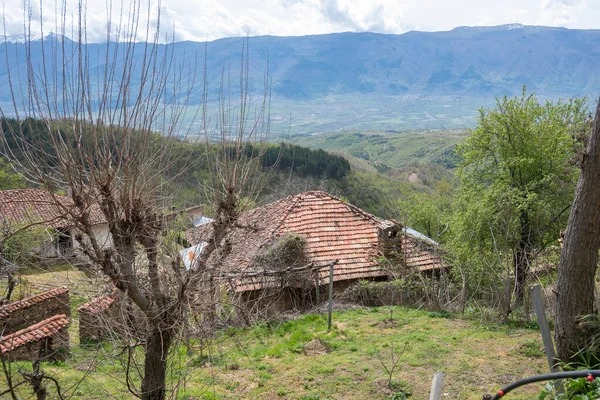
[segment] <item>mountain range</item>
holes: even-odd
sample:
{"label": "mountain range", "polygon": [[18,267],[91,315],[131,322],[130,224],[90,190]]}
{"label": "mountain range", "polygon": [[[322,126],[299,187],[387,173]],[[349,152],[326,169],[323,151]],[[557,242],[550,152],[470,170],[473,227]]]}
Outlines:
{"label": "mountain range", "polygon": [[[543,98],[565,98],[585,95],[595,98],[600,92],[600,30],[579,30],[513,24],[493,27],[460,27],[446,32],[421,32],[413,31],[398,35],[369,33],[346,33],[293,37],[262,36],[249,38],[250,89],[260,93],[267,68],[272,82],[272,113],[276,129],[283,131],[290,125],[292,133],[311,133],[349,129],[380,129],[401,131],[420,128],[460,128],[474,126],[479,106],[492,107],[496,96],[520,94],[523,86]],[[177,60],[196,55],[200,60],[196,72],[196,80],[205,61],[210,91],[209,100],[215,105],[223,68],[232,70],[231,77],[239,77],[243,38],[226,38],[207,43],[183,42],[159,46],[172,51]],[[10,40],[0,44],[0,62],[0,85],[7,88],[7,69],[24,71],[25,45],[19,40]],[[97,71],[104,71],[102,54],[106,44],[86,44],[92,68]],[[31,52],[34,63],[41,63],[41,40],[32,42]],[[5,107],[10,100],[10,93],[0,90],[0,104]],[[192,95],[192,103],[201,99],[202,85],[198,84]],[[46,41],[56,41],[61,39],[52,34]]]}

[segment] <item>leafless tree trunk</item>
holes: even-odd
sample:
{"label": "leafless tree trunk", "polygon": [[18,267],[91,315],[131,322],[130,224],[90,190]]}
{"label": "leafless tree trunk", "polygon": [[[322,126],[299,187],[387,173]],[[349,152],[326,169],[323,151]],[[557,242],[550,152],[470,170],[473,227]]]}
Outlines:
{"label": "leafless tree trunk", "polygon": [[[218,138],[209,138],[205,101],[202,114],[206,139],[206,154],[212,167],[210,181],[201,183],[212,201],[215,217],[215,233],[194,266],[186,272],[178,254],[174,254],[170,263],[161,262],[161,244],[164,221],[160,209],[164,171],[172,161],[170,151],[174,135],[186,129],[182,122],[192,83],[181,79],[188,71],[174,59],[173,47],[159,46],[159,25],[154,26],[138,0],[134,0],[130,14],[122,16],[124,26],[107,25],[107,39],[100,65],[92,65],[86,42],[85,3],[79,3],[78,25],[72,28],[76,36],[75,41],[41,42],[42,64],[34,64],[31,54],[33,45],[31,32],[27,32],[27,80],[24,88],[20,77],[10,76],[13,111],[19,121],[18,128],[3,134],[5,155],[27,178],[53,193],[65,189],[71,201],[67,204],[56,196],[54,203],[82,235],[78,240],[85,255],[135,307],[144,320],[144,330],[132,333],[143,345],[145,354],[141,390],[134,393],[144,400],[163,400],[167,394],[166,377],[169,352],[186,323],[186,307],[198,299],[208,296],[211,304],[217,301],[213,293],[198,292],[198,288],[216,266],[207,263],[212,253],[221,247],[223,238],[237,222],[237,216],[258,192],[264,176],[259,173],[264,144],[270,128],[269,121],[270,79],[267,71],[262,102],[252,108],[248,90],[248,61],[247,40],[244,45],[240,82],[239,100],[231,101],[229,76],[223,73],[221,109],[214,128],[219,132]],[[112,246],[105,246],[94,227],[100,217],[107,222]],[[44,135],[27,135],[28,117],[43,120]],[[64,8],[58,32],[64,34],[70,31],[63,19],[69,12]]]}
{"label": "leafless tree trunk", "polygon": [[583,157],[581,174],[578,183],[575,197],[568,221],[568,226],[566,231],[558,270],[556,324],[555,337],[558,357],[562,360],[569,360],[575,350],[580,346],[584,345],[586,338],[585,332],[577,326],[577,318],[594,312],[594,281],[598,260],[598,252],[600,245],[600,102],[599,100],[587,149]]}

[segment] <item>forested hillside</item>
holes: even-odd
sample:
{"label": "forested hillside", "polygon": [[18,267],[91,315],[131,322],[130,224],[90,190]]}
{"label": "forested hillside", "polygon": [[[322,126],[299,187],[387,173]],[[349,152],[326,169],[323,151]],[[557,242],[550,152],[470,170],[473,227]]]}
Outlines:
{"label": "forested hillside", "polygon": [[[258,201],[272,201],[287,195],[309,190],[328,190],[375,214],[391,218],[395,215],[391,202],[401,194],[402,189],[392,177],[380,173],[375,169],[352,168],[347,156],[332,154],[320,149],[312,149],[292,144],[281,143],[268,145],[259,151],[263,152],[262,165],[267,180]],[[157,149],[169,145],[169,165],[164,171],[164,193],[172,198],[173,203],[180,208],[207,202],[201,184],[208,176],[206,145],[202,143],[194,143],[177,139],[167,139],[156,133],[154,142],[149,144]],[[9,164],[3,162],[0,177],[3,189],[22,187],[26,184]],[[25,123],[24,132],[27,137],[36,137],[41,143],[45,143],[41,121],[29,120]],[[37,161],[45,160],[52,166],[52,147],[47,143]],[[6,132],[10,132],[9,125],[15,128],[16,121],[12,119],[2,119],[2,129]],[[73,134],[65,123],[63,133],[67,143],[73,140]],[[12,141],[11,135],[7,135],[8,144],[18,157],[20,148]],[[259,150],[250,145],[245,150],[248,155]],[[118,137],[112,145],[120,145]],[[399,181],[405,180],[403,176]]]}

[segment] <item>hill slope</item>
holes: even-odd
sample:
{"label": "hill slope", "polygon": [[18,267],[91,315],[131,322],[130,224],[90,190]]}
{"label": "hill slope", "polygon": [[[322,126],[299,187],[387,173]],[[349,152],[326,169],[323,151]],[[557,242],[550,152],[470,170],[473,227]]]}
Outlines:
{"label": "hill slope", "polygon": [[[275,129],[285,129],[291,111],[293,132],[304,133],[353,127],[358,128],[412,129],[422,127],[463,127],[473,125],[476,109],[482,104],[487,105],[495,96],[518,93],[523,85],[543,97],[566,97],[597,94],[600,84],[600,30],[583,30],[515,25],[494,27],[464,27],[445,32],[410,32],[400,35],[365,33],[345,33],[296,37],[255,37],[250,39],[251,81],[252,90],[260,90],[268,60],[273,89],[275,122],[282,121]],[[229,66],[236,78],[241,56],[242,38],[228,38],[207,43],[207,64],[211,101],[216,101],[223,66]],[[23,43],[1,43],[0,58],[10,57],[8,61],[0,60],[0,85],[6,85],[8,64],[12,71],[24,71],[25,47]],[[204,55],[205,43],[180,42],[161,46],[161,50],[172,50],[177,59],[192,55]],[[87,44],[92,74],[104,71],[102,57],[106,44]],[[33,65],[41,65],[42,40],[32,43]],[[52,57],[51,45],[60,53],[56,35],[45,41],[47,58]],[[201,97],[201,84],[191,96],[196,103]],[[9,100],[9,93],[1,92],[0,103],[6,105]],[[144,50],[140,47],[136,57],[141,57]]]}

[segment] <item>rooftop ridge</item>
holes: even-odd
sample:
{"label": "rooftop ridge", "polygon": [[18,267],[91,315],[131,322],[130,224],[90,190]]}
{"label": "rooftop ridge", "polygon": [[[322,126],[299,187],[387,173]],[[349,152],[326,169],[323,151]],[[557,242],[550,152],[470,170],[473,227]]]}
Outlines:
{"label": "rooftop ridge", "polygon": [[0,354],[13,350],[26,344],[40,340],[53,335],[61,329],[65,327],[70,323],[70,319],[64,314],[58,314],[40,322],[18,331],[3,337],[0,337]]}
{"label": "rooftop ridge", "polygon": [[65,293],[69,293],[69,289],[65,286],[53,289],[48,291],[32,296],[26,298],[15,302],[9,303],[1,307],[0,308],[0,318],[8,317],[12,312],[25,308],[33,306],[41,302]]}
{"label": "rooftop ridge", "polygon": [[[327,197],[342,203],[352,211],[355,213],[370,219],[374,222],[380,227],[388,226],[384,222],[390,222],[393,224],[403,225],[395,220],[389,220],[378,217],[370,213],[359,207],[349,203],[338,197],[327,192],[318,190],[316,191],[309,191],[301,193],[296,196],[302,197],[306,195],[316,195],[320,197]],[[289,215],[289,213],[285,216]]]}

